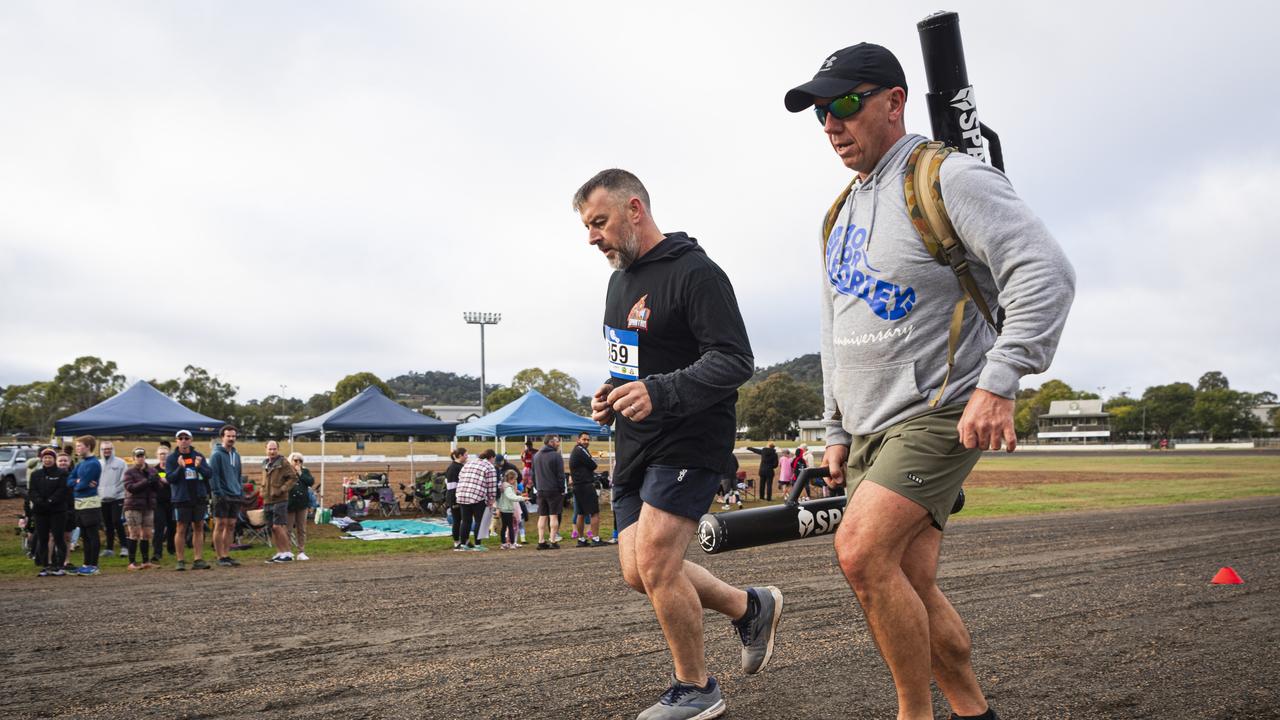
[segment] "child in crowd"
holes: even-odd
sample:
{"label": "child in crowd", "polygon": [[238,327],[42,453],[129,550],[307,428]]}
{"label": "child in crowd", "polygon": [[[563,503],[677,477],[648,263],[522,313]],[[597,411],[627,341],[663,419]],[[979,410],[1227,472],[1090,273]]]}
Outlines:
{"label": "child in crowd", "polygon": [[779,489],[784,498],[788,496],[791,488],[791,485],[794,480],[791,449],[782,449],[778,451],[780,456],[779,465],[779,476],[778,481]]}
{"label": "child in crowd", "polygon": [[504,481],[502,489],[497,501],[497,506],[502,522],[501,549],[515,549],[521,546],[517,542],[517,534],[514,516],[517,511],[517,503],[529,501],[527,497],[517,494],[516,489],[519,477],[515,470],[507,470],[504,476]]}
{"label": "child in crowd", "polygon": [[[64,535],[66,547],[65,560],[63,567],[64,571],[74,572],[76,567],[70,560],[70,553],[75,550],[80,536],[74,504],[74,497],[69,491],[66,495],[65,510],[66,516],[64,524],[65,530]],[[57,453],[56,466],[63,473],[64,477],[68,477],[73,466],[71,455],[65,449]]]}

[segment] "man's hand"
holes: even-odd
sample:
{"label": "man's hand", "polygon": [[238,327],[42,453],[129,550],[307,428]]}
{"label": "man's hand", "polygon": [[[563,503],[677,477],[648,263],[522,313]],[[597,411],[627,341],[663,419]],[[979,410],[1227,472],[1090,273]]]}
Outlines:
{"label": "man's hand", "polygon": [[985,450],[999,450],[1003,441],[1006,451],[1011,453],[1015,450],[1017,442],[1014,427],[1014,416],[1015,400],[1002,397],[981,389],[976,389],[968,402],[957,426],[959,437],[964,446],[971,449],[978,448]]}
{"label": "man's hand", "polygon": [[825,448],[823,460],[829,471],[830,475],[825,481],[826,485],[831,488],[839,487],[845,483],[844,472],[848,457],[849,447],[842,445],[832,445]]}
{"label": "man's hand", "polygon": [[633,381],[620,386],[609,393],[606,399],[608,406],[628,419],[634,422],[643,421],[653,410],[647,388],[642,381]]}
{"label": "man's hand", "polygon": [[594,422],[603,425],[608,425],[613,422],[614,414],[607,401],[609,393],[613,390],[613,386],[606,383],[601,386],[595,393],[592,398],[591,405],[592,413],[591,417]]}

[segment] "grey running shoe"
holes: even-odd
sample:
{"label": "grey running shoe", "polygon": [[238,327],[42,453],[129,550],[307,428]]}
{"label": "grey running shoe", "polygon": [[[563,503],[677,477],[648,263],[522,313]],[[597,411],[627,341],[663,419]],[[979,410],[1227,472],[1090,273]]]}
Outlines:
{"label": "grey running shoe", "polygon": [[745,674],[755,674],[765,669],[773,654],[776,632],[784,606],[783,596],[780,590],[773,586],[753,588],[758,604],[755,615],[748,621],[741,625],[734,623],[744,646],[740,661]]}
{"label": "grey running shoe", "polygon": [[657,703],[640,713],[636,720],[705,720],[722,716],[726,709],[718,683],[714,677],[709,677],[706,689],[702,689],[692,685],[682,684],[672,676],[670,686]]}

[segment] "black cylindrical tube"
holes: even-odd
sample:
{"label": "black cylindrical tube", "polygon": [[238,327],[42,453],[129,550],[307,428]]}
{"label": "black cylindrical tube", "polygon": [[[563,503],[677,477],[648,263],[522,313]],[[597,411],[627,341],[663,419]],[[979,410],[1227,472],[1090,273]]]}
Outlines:
{"label": "black cylindrical tube", "polygon": [[698,539],[704,552],[712,554],[833,533],[840,523],[847,498],[843,495],[794,505],[783,504],[745,510],[704,515],[699,522]]}
{"label": "black cylindrical tube", "polygon": [[924,61],[928,90],[926,98],[934,139],[941,141],[983,161],[988,162],[987,148],[983,140],[973,89],[969,82],[960,33],[958,14],[953,12],[941,12],[928,16],[917,24]]}
{"label": "black cylindrical tube", "polygon": [[[801,474],[788,497],[782,504],[752,509],[703,515],[698,525],[698,540],[704,552],[712,554],[834,533],[843,518],[847,497],[842,495],[803,503],[795,502],[802,484],[816,477],[826,477],[830,474],[826,467],[808,469]],[[952,514],[958,513],[964,506],[965,498],[962,489],[952,507]]]}
{"label": "black cylindrical tube", "polygon": [[928,16],[917,24],[923,55],[928,91],[934,93],[969,86],[957,12],[943,11]]}

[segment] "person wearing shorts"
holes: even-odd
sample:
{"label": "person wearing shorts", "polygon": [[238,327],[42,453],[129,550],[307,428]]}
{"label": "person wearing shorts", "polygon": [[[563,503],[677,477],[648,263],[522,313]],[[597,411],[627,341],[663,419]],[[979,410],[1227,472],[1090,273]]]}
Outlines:
{"label": "person wearing shorts", "polygon": [[234,528],[244,506],[242,461],[235,447],[239,430],[233,425],[223,425],[219,431],[220,443],[215,447],[209,462],[212,473],[210,480],[210,490],[214,498],[212,512],[214,525],[213,534],[213,544],[219,566],[239,566],[239,562],[229,557],[230,548],[233,543]]}
{"label": "person wearing shorts", "polygon": [[207,518],[208,500],[207,484],[212,474],[209,464],[205,461],[204,456],[192,447],[192,436],[189,431],[181,430],[174,434],[178,449],[167,457],[166,478],[170,485],[171,499],[176,527],[175,531],[176,571],[186,571],[184,538],[189,526],[192,532],[193,561],[192,569],[208,569],[212,567],[203,560],[204,523]]}
{"label": "person wearing shorts", "polygon": [[[124,500],[123,509],[127,533],[125,542],[129,560],[128,570],[135,571],[153,567],[149,560],[151,538],[154,532],[154,516],[160,481],[156,473],[147,463],[145,448],[135,448],[133,452],[133,463],[125,472],[123,478]],[[138,562],[139,545],[141,550],[141,563]]]}
{"label": "person wearing shorts", "polygon": [[534,483],[537,489],[538,525],[538,550],[559,549],[559,526],[564,507],[564,499],[566,480],[564,461],[560,451],[561,440],[558,435],[546,435],[544,439],[544,445],[533,458]]}
{"label": "person wearing shorts", "polygon": [[935,261],[925,249],[903,185],[926,138],[905,133],[906,78],[898,59],[883,46],[861,43],[827,55],[813,79],[786,92],[783,103],[791,113],[814,109],[823,137],[854,176],[827,214],[814,270],[822,269],[821,340],[826,450],[823,457],[832,487],[844,483],[847,462],[851,489],[844,518],[834,536],[836,555],[895,683],[899,720],[933,719],[932,679],[948,701],[955,718],[995,719],[972,667],[970,633],[935,581],[944,527],[963,480],[983,450],[1015,449],[1014,400],[1021,376],[1048,370],[1074,295],[1074,270],[1043,224],[1017,196],[1004,174],[965,152],[951,152],[940,163],[939,185],[946,212],[963,244],[949,266]]}
{"label": "person wearing shorts", "polygon": [[[289,492],[299,479],[293,466],[279,451],[278,441],[272,440],[267,442],[265,448],[267,455],[262,464],[263,473],[262,496],[271,527],[271,533],[276,552],[266,564],[276,564],[293,562],[294,557],[291,551],[288,531],[289,505]],[[219,559],[219,564],[223,564],[223,559]],[[233,562],[229,557],[224,559]]]}
{"label": "person wearing shorts", "polygon": [[666,638],[675,666],[669,689],[639,717],[647,720],[718,717],[726,710],[720,687],[707,668],[704,648],[703,607],[728,616],[743,643],[742,668],[747,675],[764,670],[771,657],[783,599],[777,587],[736,589],[684,557],[700,517],[709,509],[732,451],[737,427],[735,407],[738,388],[752,376],[755,361],[729,278],[685,232],[662,234],[653,219],[647,190],[635,175],[620,169],[599,172],[577,191],[572,203],[588,231],[588,243],[604,254],[615,271],[609,279],[603,330],[610,377],[592,396],[592,420],[602,424],[614,423],[617,443],[612,495],[622,575],[627,585],[648,597]]}
{"label": "person wearing shorts", "polygon": [[577,442],[570,453],[569,466],[575,510],[575,529],[578,547],[597,547],[606,545],[599,537],[600,513],[598,492],[596,486],[594,475],[598,465],[590,453],[589,448],[591,437],[589,433],[583,432],[578,435]]}

